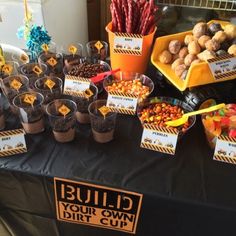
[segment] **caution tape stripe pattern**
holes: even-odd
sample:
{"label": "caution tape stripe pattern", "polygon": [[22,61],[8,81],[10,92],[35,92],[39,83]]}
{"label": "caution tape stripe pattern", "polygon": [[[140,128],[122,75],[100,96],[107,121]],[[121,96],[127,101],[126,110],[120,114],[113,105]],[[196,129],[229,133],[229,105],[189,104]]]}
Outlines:
{"label": "caution tape stripe pattern", "polygon": [[4,131],[0,132],[0,137],[9,136],[11,136],[20,134],[24,133],[23,134],[26,132],[22,129],[18,129],[14,130]]}
{"label": "caution tape stripe pattern", "polygon": [[126,97],[133,98],[137,98],[139,97],[132,94],[125,93],[115,92],[109,92],[110,95],[117,96]]}
{"label": "caution tape stripe pattern", "polygon": [[218,161],[234,164],[236,164],[236,159],[232,158],[225,157],[220,155],[215,155],[213,159]]}
{"label": "caution tape stripe pattern", "polygon": [[114,53],[118,53],[122,54],[133,55],[141,56],[143,54],[139,51],[131,50],[115,49],[114,48]]}
{"label": "caution tape stripe pattern", "polygon": [[63,94],[67,95],[80,97],[84,97],[84,96],[83,92],[78,92],[68,91],[64,91]]}
{"label": "caution tape stripe pattern", "polygon": [[174,129],[168,128],[170,129],[163,127],[159,127],[152,125],[145,124],[144,127],[146,129],[148,129],[157,131],[165,133],[173,134],[174,135],[178,135],[178,131]]}
{"label": "caution tape stripe pattern", "polygon": [[233,71],[219,75],[215,75],[215,79],[221,79],[226,77],[230,77],[236,75],[236,71]]}
{"label": "caution tape stripe pattern", "polygon": [[125,33],[120,33],[118,32],[114,34],[119,37],[125,37],[128,38],[126,37],[133,38],[143,38],[143,36],[139,34],[135,34]]}
{"label": "caution tape stripe pattern", "polygon": [[144,148],[160,152],[169,154],[174,155],[175,153],[176,152],[172,149],[164,147],[156,146],[158,145],[153,145],[145,143],[142,142],[141,145],[142,148]]}
{"label": "caution tape stripe pattern", "polygon": [[77,81],[86,82],[90,83],[91,82],[90,79],[86,78],[79,77],[75,76],[67,75],[66,74],[65,79]]}
{"label": "caution tape stripe pattern", "polygon": [[216,58],[210,59],[209,58],[208,63],[211,63],[223,60],[233,58],[235,57],[232,55],[224,55],[226,56],[221,56]]}
{"label": "caution tape stripe pattern", "polygon": [[120,108],[115,108],[109,107],[110,111],[115,112],[121,113],[122,114],[135,115],[136,112],[133,110],[124,109]]}
{"label": "caution tape stripe pattern", "polygon": [[235,142],[236,144],[236,138],[233,138],[226,136],[221,135],[218,139],[229,142]]}
{"label": "caution tape stripe pattern", "polygon": [[9,156],[13,155],[27,152],[27,148],[18,148],[20,149],[16,149],[3,151],[0,152],[0,157]]}

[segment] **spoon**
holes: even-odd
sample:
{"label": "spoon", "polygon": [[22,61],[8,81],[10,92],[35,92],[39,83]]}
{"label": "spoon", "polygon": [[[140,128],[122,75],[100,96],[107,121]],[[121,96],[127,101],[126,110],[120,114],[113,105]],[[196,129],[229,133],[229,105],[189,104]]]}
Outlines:
{"label": "spoon", "polygon": [[187,122],[189,117],[192,116],[201,114],[211,112],[217,110],[218,110],[225,107],[225,104],[223,103],[219,104],[214,106],[196,111],[190,112],[185,114],[184,113],[182,117],[176,120],[168,121],[164,123],[168,126],[175,127],[176,127],[180,126]]}

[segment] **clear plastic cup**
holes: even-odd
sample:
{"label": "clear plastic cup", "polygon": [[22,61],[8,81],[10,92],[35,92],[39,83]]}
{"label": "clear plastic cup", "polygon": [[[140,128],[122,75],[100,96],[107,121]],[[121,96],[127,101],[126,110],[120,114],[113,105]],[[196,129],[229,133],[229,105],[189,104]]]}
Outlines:
{"label": "clear plastic cup", "polygon": [[101,143],[106,143],[112,141],[114,137],[114,129],[115,131],[117,113],[111,112],[110,112],[104,116],[103,116],[99,110],[101,107],[106,106],[106,100],[97,100],[90,104],[88,109],[90,117],[92,130],[93,136],[95,141]]}
{"label": "clear plastic cup", "polygon": [[[79,43],[72,43],[70,44],[61,46],[60,51],[60,52],[63,56],[64,62],[66,64],[72,64],[79,63],[81,58],[83,57],[83,45]],[[74,52],[72,51],[75,50]]]}
{"label": "clear plastic cup", "polygon": [[45,52],[41,54],[40,55],[38,58],[38,62],[40,65],[43,64],[47,65],[48,69],[48,74],[51,75],[58,76],[56,77],[62,78],[64,76],[63,71],[63,56],[61,54],[48,52]]}
{"label": "clear plastic cup", "polygon": [[22,75],[15,75],[7,77],[3,80],[2,81],[2,90],[7,99],[9,103],[13,113],[16,113],[16,110],[14,106],[11,105],[13,104],[12,102],[15,96],[16,96],[21,93],[28,91],[29,87],[29,81],[27,77]]}
{"label": "clear plastic cup", "polygon": [[19,64],[17,61],[6,61],[5,63],[6,65],[10,65],[12,67],[12,71],[8,73],[3,71],[3,69],[0,70],[0,78],[4,79],[5,78],[12,75],[16,75],[18,74],[18,70]]}
{"label": "clear plastic cup", "polygon": [[15,106],[23,127],[26,133],[31,134],[35,134],[40,133],[44,131],[44,121],[43,116],[44,114],[42,106],[44,99],[43,95],[39,93],[33,92],[28,92],[17,95],[13,100],[13,105]]}
{"label": "clear plastic cup", "polygon": [[[106,41],[91,41],[86,44],[87,52],[88,56],[95,60],[104,60],[102,61],[106,60],[108,52],[108,43],[104,42]],[[102,48],[100,49],[99,49],[94,45],[99,42],[102,44]]]}
{"label": "clear plastic cup", "polygon": [[[35,82],[38,78],[45,77],[43,76],[47,75],[48,70],[47,69],[47,65],[46,65],[42,63],[41,64],[35,63],[28,63],[21,66],[20,67],[20,74],[27,76],[27,77],[29,80],[29,88],[34,90],[35,88]],[[37,70],[35,70],[36,67],[36,69],[38,68],[37,67],[41,69],[42,72],[41,73],[37,73]]]}
{"label": "clear plastic cup", "polygon": [[52,128],[55,139],[59,142],[64,143],[72,141],[75,137],[75,132],[76,116],[77,106],[75,102],[71,100],[67,99],[57,99],[48,104],[46,108],[46,111],[48,115],[50,124]]}
{"label": "clear plastic cup", "polygon": [[44,106],[56,99],[60,98],[62,94],[62,91],[63,83],[61,79],[57,77],[53,76],[45,76],[47,77],[43,77],[36,80],[35,85],[35,90],[40,93],[44,96]]}
{"label": "clear plastic cup", "polygon": [[90,122],[90,118],[88,110],[89,105],[96,100],[97,100],[98,89],[97,88],[95,85],[91,84],[89,89],[90,89],[93,94],[87,98],[88,94],[83,97],[74,97],[72,98],[75,103],[77,104],[77,108],[76,117],[78,122],[82,124],[89,124]]}

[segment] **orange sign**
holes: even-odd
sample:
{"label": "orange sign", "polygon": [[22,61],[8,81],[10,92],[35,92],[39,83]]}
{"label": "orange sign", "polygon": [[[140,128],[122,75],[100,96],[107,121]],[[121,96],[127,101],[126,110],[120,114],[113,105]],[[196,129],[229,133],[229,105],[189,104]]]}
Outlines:
{"label": "orange sign", "polygon": [[31,94],[26,94],[24,97],[24,102],[29,104],[32,105],[33,105],[36,99],[37,99],[35,95]]}
{"label": "orange sign", "polygon": [[33,72],[37,74],[38,76],[42,73],[42,69],[38,66],[36,66],[33,68]]}
{"label": "orange sign", "polygon": [[97,41],[95,45],[95,46],[98,50],[99,54],[101,52],[99,51],[103,48],[103,44],[99,41]]}
{"label": "orange sign", "polygon": [[54,187],[57,216],[57,220],[73,223],[105,228],[135,234],[141,207],[143,194],[132,192],[119,189],[105,187],[103,186],[85,183],[81,182],[77,182],[59,178],[54,178]]}
{"label": "orange sign", "polygon": [[11,74],[13,70],[13,66],[9,64],[5,64],[2,68],[3,73],[6,74],[10,75]]}
{"label": "orange sign", "polygon": [[24,54],[23,53],[20,57],[20,60],[24,63],[26,63],[28,60],[29,59],[28,56],[27,56]]}
{"label": "orange sign", "polygon": [[22,83],[19,81],[15,79],[14,78],[10,84],[10,87],[14,88],[12,89],[18,90],[22,87]]}
{"label": "orange sign", "polygon": [[45,83],[45,84],[50,90],[55,86],[55,82],[50,79],[47,79]]}
{"label": "orange sign", "polygon": [[47,63],[53,67],[57,64],[57,60],[52,57],[51,58],[47,60]]}
{"label": "orange sign", "polygon": [[47,44],[43,44],[41,47],[44,52],[48,52],[49,50],[49,46]]}
{"label": "orange sign", "polygon": [[83,93],[86,98],[88,99],[95,94],[89,89],[86,89]]}
{"label": "orange sign", "polygon": [[58,110],[63,116],[65,116],[71,111],[66,105],[62,105]]}
{"label": "orange sign", "polygon": [[78,51],[77,47],[73,46],[75,45],[70,45],[68,49],[69,52],[74,55],[75,53],[76,55],[77,49]]}
{"label": "orange sign", "polygon": [[100,112],[104,117],[105,119],[105,117],[110,111],[109,107],[105,106],[103,106],[97,110],[101,111]]}

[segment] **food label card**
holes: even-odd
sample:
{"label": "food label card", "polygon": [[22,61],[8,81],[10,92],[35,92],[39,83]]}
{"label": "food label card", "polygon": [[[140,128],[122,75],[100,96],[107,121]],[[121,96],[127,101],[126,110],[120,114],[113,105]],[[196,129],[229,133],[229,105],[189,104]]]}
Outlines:
{"label": "food label card", "polygon": [[135,234],[138,223],[139,216],[142,203],[142,199],[143,195],[139,193],[127,191],[121,189],[111,188],[103,186],[58,178],[54,177],[54,183],[55,199],[57,214],[57,220],[77,224],[99,227],[129,233]]}
{"label": "food label card", "polygon": [[173,155],[175,154],[178,137],[178,132],[172,129],[162,128],[151,125],[144,125],[144,129],[143,131],[141,143],[141,147],[144,148],[168,154]]}
{"label": "food label card", "polygon": [[25,133],[23,129],[18,129],[16,130],[4,131],[0,132],[0,157],[9,156],[13,155],[27,152],[27,149],[25,139]]}
{"label": "food label card", "polygon": [[64,89],[64,94],[68,95],[79,96],[83,96],[85,90],[89,89],[90,87],[90,82],[92,81],[88,80],[90,79],[84,78],[73,76],[67,75],[65,76]]}
{"label": "food label card", "polygon": [[116,33],[114,39],[114,53],[126,54],[131,55],[135,55],[140,56],[142,55],[143,37],[140,35],[134,34],[120,33]]}
{"label": "food label card", "polygon": [[115,92],[113,92],[108,94],[107,104],[106,106],[110,108],[111,111],[114,111],[119,113],[131,115],[135,115],[137,106],[138,98],[139,97],[130,94],[126,94]]}
{"label": "food label card", "polygon": [[235,57],[232,55],[225,55],[227,56],[223,56],[216,58],[208,60],[209,66],[213,76],[215,79],[216,80],[230,79],[234,79],[236,76],[236,57]]}
{"label": "food label card", "polygon": [[225,162],[233,164],[236,164],[236,138],[232,138],[225,136],[219,136],[217,140],[215,150],[213,159],[219,161]]}

